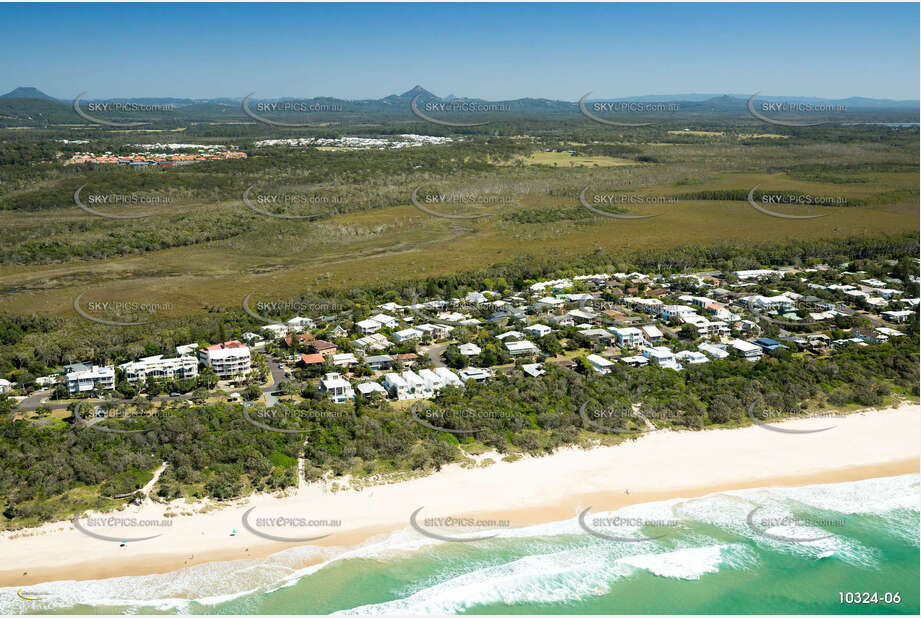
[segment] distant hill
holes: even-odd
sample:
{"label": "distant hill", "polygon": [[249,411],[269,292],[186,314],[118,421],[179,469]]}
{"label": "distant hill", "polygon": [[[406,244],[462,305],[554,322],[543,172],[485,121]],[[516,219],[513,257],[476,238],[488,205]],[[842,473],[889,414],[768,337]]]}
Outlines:
{"label": "distant hill", "polygon": [[36,99],[54,101],[58,100],[33,87],[18,87],[13,90],[0,96],[0,98]]}

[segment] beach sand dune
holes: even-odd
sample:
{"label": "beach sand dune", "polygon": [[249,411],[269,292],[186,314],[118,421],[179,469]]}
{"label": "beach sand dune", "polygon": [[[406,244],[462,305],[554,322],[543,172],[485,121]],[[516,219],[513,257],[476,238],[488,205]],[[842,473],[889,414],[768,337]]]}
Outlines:
{"label": "beach sand dune", "polygon": [[[421,508],[419,518],[457,516],[508,520],[514,526],[566,519],[591,506],[596,511],[674,497],[694,497],[731,489],[839,482],[919,472],[921,406],[909,404],[896,408],[831,417],[790,420],[775,426],[798,431],[833,428],[815,433],[783,433],[756,426],[739,429],[692,432],[656,431],[619,445],[588,450],[568,448],[546,457],[528,457],[514,463],[498,461],[487,467],[468,469],[453,464],[432,475],[398,483],[333,492],[321,484],[305,484],[285,497],[261,494],[225,505],[172,503],[168,506],[151,502],[103,516],[155,521],[168,519],[172,525],[142,530],[107,526],[83,528],[104,535],[135,537],[160,535],[148,540],[122,543],[97,539],[78,530],[72,522],[58,522],[30,530],[0,533],[4,570],[0,571],[0,586],[23,586],[40,582],[70,579],[81,580],[167,572],[203,562],[265,556],[301,544],[349,546],[386,532],[409,527],[410,514]],[[246,513],[251,526],[268,521],[310,522],[302,528],[258,526],[258,530],[288,538],[308,538],[330,534],[322,539],[298,542],[273,541],[253,534],[242,522]],[[166,513],[187,513],[164,518]]]}

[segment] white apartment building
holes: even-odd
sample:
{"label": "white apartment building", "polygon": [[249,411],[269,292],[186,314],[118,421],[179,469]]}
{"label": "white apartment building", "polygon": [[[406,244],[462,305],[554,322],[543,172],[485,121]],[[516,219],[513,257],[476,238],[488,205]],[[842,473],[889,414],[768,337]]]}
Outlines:
{"label": "white apartment building", "polygon": [[156,379],[183,379],[198,376],[198,360],[191,356],[183,356],[172,358],[163,358],[163,355],[155,355],[119,365],[120,369],[124,372],[127,381],[132,382],[145,380],[149,377]]}
{"label": "white apartment building", "polygon": [[669,320],[676,317],[678,318],[695,315],[696,311],[691,307],[684,305],[664,305],[658,309],[659,316],[664,320]]}
{"label": "white apartment building", "polygon": [[73,372],[66,374],[66,384],[68,392],[73,393],[81,393],[99,389],[105,389],[110,390],[115,388],[115,376],[114,367],[110,366],[104,366],[104,367],[93,365],[90,370]]}
{"label": "white apartment building", "polygon": [[251,356],[249,348],[239,341],[234,340],[210,346],[199,351],[200,360],[209,367],[221,378],[227,378],[246,375],[251,371]]}
{"label": "white apartment building", "polygon": [[434,369],[434,371],[442,380],[446,386],[454,386],[463,387],[464,385],[463,381],[450,369],[446,367],[439,367]]}

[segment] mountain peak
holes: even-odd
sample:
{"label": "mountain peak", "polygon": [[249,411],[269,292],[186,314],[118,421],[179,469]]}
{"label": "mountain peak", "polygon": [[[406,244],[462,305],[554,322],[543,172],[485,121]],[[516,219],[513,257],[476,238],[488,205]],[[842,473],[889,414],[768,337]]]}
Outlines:
{"label": "mountain peak", "polygon": [[422,95],[428,97],[437,98],[432,93],[428,91],[420,85],[417,84],[409,90],[399,95],[402,98],[411,98],[421,94]]}
{"label": "mountain peak", "polygon": [[55,101],[57,100],[34,87],[18,87],[13,90],[0,96],[0,98],[11,98],[34,99],[39,99]]}

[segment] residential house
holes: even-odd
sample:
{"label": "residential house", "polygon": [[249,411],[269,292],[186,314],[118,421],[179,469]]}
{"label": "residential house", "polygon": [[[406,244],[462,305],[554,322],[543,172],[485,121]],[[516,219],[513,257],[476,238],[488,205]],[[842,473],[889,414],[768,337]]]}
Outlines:
{"label": "residential house", "polygon": [[332,364],[337,367],[343,367],[347,370],[359,364],[359,362],[353,353],[340,353],[332,355]]}
{"label": "residential house", "polygon": [[511,356],[517,356],[536,355],[541,352],[533,342],[526,340],[520,341],[506,341],[503,345]]}
{"label": "residential house", "polygon": [[321,380],[319,388],[321,392],[325,393],[330,400],[336,403],[343,403],[354,398],[354,392],[349,381],[344,379],[339,373],[333,372],[326,374],[324,378]]}
{"label": "residential house", "polygon": [[442,380],[445,386],[452,386],[463,387],[463,381],[450,369],[446,367],[439,367],[434,369],[434,371]]}
{"label": "residential house", "polygon": [[614,363],[607,359],[595,354],[586,355],[586,359],[595,371],[604,375],[609,374]]}
{"label": "residential house", "polygon": [[748,360],[753,362],[759,360],[762,356],[763,352],[761,347],[746,341],[738,339],[734,339],[728,342],[728,345],[739,352]]}
{"label": "residential house", "polygon": [[419,341],[426,333],[425,331],[415,328],[409,328],[392,333],[393,340],[399,343],[410,341]]}
{"label": "residential house", "polygon": [[542,337],[552,332],[552,330],[549,326],[542,324],[535,324],[524,328],[524,331],[538,336]]}
{"label": "residential house", "polygon": [[644,341],[644,333],[640,329],[633,327],[626,327],[622,328],[612,328],[611,330],[617,339],[618,345],[622,348],[630,348],[639,347]]}
{"label": "residential house", "polygon": [[729,356],[729,352],[724,348],[727,346],[708,343],[702,343],[698,345],[698,350],[716,359],[724,359]]}
{"label": "residential house", "polygon": [[333,343],[325,340],[315,339],[308,344],[308,351],[323,355],[325,359],[337,354],[337,346]]}
{"label": "residential house", "polygon": [[546,373],[546,369],[542,364],[538,363],[534,363],[530,364],[523,364],[521,367],[524,373],[531,377],[540,377]]}
{"label": "residential house", "polygon": [[491,378],[491,374],[485,369],[474,367],[467,367],[469,368],[460,369],[458,372],[460,379],[464,382],[471,380],[478,382],[484,382]]}
{"label": "residential house", "polygon": [[397,318],[382,313],[370,317],[369,319],[373,321],[378,322],[383,327],[391,329],[398,327],[399,322]]}
{"label": "residential house", "polygon": [[356,387],[363,398],[370,399],[377,395],[384,397],[388,395],[387,390],[377,382],[369,381],[357,384]]}
{"label": "residential house", "polygon": [[326,360],[323,355],[314,353],[310,354],[301,354],[300,357],[299,364],[305,368],[316,365],[322,365]]}
{"label": "residential house", "polygon": [[465,343],[458,346],[460,354],[466,356],[475,356],[479,355],[482,351],[480,347],[473,343]]}
{"label": "residential house", "polygon": [[365,357],[365,361],[371,370],[378,371],[392,369],[394,365],[394,359],[389,355],[377,355],[373,356],[369,356]]}
{"label": "residential house", "polygon": [[380,322],[370,319],[362,320],[356,323],[356,326],[362,334],[368,334],[375,333],[380,330],[382,326]]}
{"label": "residential house", "polygon": [[398,400],[406,400],[412,398],[408,384],[398,373],[389,373],[385,375],[383,386],[390,394],[390,396]]}

